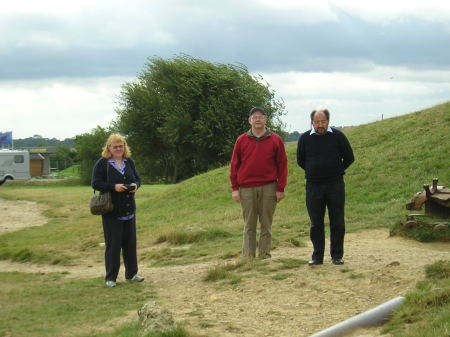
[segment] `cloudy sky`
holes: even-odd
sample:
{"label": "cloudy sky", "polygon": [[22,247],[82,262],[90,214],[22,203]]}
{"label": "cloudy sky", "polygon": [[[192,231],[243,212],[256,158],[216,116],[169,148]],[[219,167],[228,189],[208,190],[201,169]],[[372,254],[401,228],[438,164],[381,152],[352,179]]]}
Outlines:
{"label": "cloudy sky", "polygon": [[136,78],[149,57],[156,56],[167,58],[183,53],[213,62],[246,65],[253,75],[261,74],[285,103],[287,112],[283,119],[289,131],[303,131],[309,127],[308,115],[311,110],[325,107],[331,110],[332,125],[358,125],[419,110],[450,100],[450,1],[392,1],[308,0],[226,0],[222,1],[188,0],[82,0],[70,2],[55,0],[16,0],[2,3],[0,16],[0,131],[13,131],[14,138],[24,138],[38,134],[44,137],[62,139],[90,131],[98,125],[107,126],[114,117],[121,85]]}

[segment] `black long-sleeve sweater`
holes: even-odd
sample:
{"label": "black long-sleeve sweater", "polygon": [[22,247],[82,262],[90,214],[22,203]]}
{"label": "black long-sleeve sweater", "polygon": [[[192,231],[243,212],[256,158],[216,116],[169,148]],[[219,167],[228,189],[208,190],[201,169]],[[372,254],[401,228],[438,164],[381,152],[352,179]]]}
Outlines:
{"label": "black long-sleeve sweater", "polygon": [[[91,186],[96,190],[103,192],[111,192],[112,201],[114,206],[113,211],[102,216],[109,217],[121,217],[130,215],[135,213],[136,208],[135,199],[135,193],[126,192],[115,192],[115,184],[128,184],[135,183],[139,189],[141,181],[135,167],[134,161],[130,158],[125,159],[126,163],[124,173],[123,175],[112,166],[108,164],[108,158],[101,158],[96,162],[93,171]],[[107,169],[107,164],[110,167]]]}
{"label": "black long-sleeve sweater", "polygon": [[333,132],[328,132],[324,135],[310,134],[311,129],[307,131],[300,136],[297,147],[297,164],[305,170],[305,177],[308,182],[332,182],[342,179],[346,169],[354,162],[354,157],[352,149],[348,140],[342,132],[334,128],[331,128]]}

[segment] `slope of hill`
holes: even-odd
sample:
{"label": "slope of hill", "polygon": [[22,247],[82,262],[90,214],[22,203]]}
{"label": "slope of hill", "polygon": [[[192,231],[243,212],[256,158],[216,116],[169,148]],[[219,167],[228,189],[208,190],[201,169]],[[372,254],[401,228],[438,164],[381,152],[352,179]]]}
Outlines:
{"label": "slope of hill", "polygon": [[[422,190],[422,183],[431,183],[431,178],[438,177],[441,184],[450,185],[450,102],[421,111],[353,128],[346,133],[354,149],[356,161],[346,172],[347,205],[346,212],[348,230],[389,226],[403,219],[406,213],[405,206],[415,192]],[[241,217],[239,207],[231,201],[227,166],[198,176],[171,187],[155,195],[148,195],[148,199],[141,197],[141,210],[146,221],[154,227],[164,227],[169,223],[177,229],[194,224],[213,228],[222,227],[238,232],[241,228]],[[304,173],[296,164],[296,144],[289,144],[287,148],[289,163],[289,174],[286,199],[278,205],[274,221],[275,227],[289,233],[283,236],[295,236],[307,232],[309,222],[304,203]]]}
{"label": "slope of hill", "polygon": [[[404,206],[411,196],[434,177],[439,177],[441,183],[450,185],[450,102],[422,111],[353,128],[346,133],[355,150],[356,162],[347,170],[347,227],[350,232],[346,238],[346,266],[336,267],[327,262],[323,266],[310,268],[304,265],[311,251],[308,235],[309,222],[304,202],[304,177],[295,160],[295,144],[287,145],[290,175],[286,199],[279,204],[274,219],[274,259],[244,264],[234,257],[239,255],[242,237],[241,207],[232,201],[228,178],[229,167],[223,167],[171,186],[143,186],[138,192],[138,241],[141,272],[146,276],[146,282],[139,285],[127,285],[119,279],[120,298],[113,292],[102,288],[103,254],[100,218],[89,215],[87,205],[93,190],[84,186],[22,186],[15,184],[1,186],[0,197],[10,200],[2,204],[2,212],[8,212],[8,205],[18,199],[37,201],[49,207],[43,214],[50,220],[44,225],[0,234],[0,281],[5,285],[0,291],[6,325],[0,325],[0,333],[25,336],[45,336],[50,329],[56,335],[79,336],[98,335],[97,328],[109,331],[119,322],[129,324],[135,321],[135,312],[144,301],[154,296],[198,336],[253,336],[263,334],[273,336],[309,335],[398,295],[405,295],[424,275],[424,266],[449,256],[449,244],[422,244],[400,238],[389,238],[387,227],[403,219],[407,212]],[[223,279],[215,283],[204,282],[205,275],[224,266]],[[60,317],[60,312],[67,312],[67,295],[63,292],[51,292],[54,282],[71,293],[70,315]],[[44,330],[28,323],[45,319],[47,323]],[[94,304],[89,297],[99,295],[103,299]],[[107,304],[107,310],[100,309],[102,304]],[[35,310],[27,310],[31,302]],[[367,336],[379,336],[377,331]],[[135,302],[126,301],[129,295]]]}

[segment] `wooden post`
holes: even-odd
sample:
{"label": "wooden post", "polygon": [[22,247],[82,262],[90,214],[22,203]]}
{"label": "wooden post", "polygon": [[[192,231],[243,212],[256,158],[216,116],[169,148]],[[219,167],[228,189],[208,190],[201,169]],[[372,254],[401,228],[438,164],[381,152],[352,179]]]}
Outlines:
{"label": "wooden post", "polygon": [[437,192],[437,190],[438,178],[433,178],[432,181],[432,185],[431,194],[433,194]]}
{"label": "wooden post", "polygon": [[426,198],[428,201],[431,195],[431,192],[429,186],[429,184],[423,184],[423,187],[426,193]]}

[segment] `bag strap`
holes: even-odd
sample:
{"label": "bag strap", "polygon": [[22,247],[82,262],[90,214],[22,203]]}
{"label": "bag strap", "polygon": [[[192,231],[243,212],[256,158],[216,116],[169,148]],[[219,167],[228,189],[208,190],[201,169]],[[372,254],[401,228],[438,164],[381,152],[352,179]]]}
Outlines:
{"label": "bag strap", "polygon": [[[106,166],[107,178],[106,182],[108,183],[109,177],[109,166],[110,166],[108,162],[108,160],[106,160]],[[93,194],[95,195],[96,190],[94,189],[92,190],[94,191]]]}
{"label": "bag strap", "polygon": [[107,178],[106,182],[108,183],[109,177],[109,166],[110,166],[108,162],[108,160],[106,160],[106,164],[107,168],[106,166],[107,172]]}

